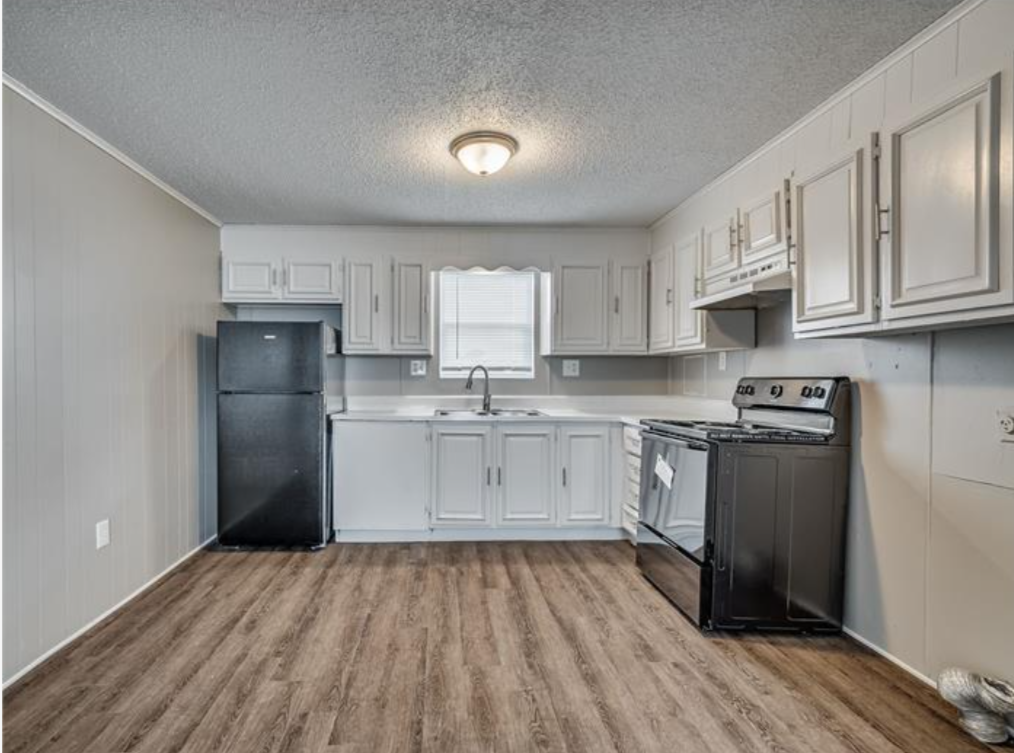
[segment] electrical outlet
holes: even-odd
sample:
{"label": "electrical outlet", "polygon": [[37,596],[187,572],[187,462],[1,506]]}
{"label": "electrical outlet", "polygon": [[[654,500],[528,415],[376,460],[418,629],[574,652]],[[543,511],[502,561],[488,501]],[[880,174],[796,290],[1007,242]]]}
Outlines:
{"label": "electrical outlet", "polygon": [[109,545],[111,541],[110,522],[108,519],[104,519],[96,524],[95,530],[96,540],[96,550],[101,549]]}
{"label": "electrical outlet", "polygon": [[580,377],[580,361],[575,359],[565,359],[562,363],[562,377]]}
{"label": "electrical outlet", "polygon": [[726,371],[727,365],[727,355],[725,351],[720,351],[718,354],[718,368],[720,372]]}
{"label": "electrical outlet", "polygon": [[426,375],[427,371],[427,365],[425,360],[410,360],[410,376],[417,377],[422,377]]}
{"label": "electrical outlet", "polygon": [[997,426],[998,438],[1000,442],[1014,443],[1014,407],[1008,407],[997,410]]}

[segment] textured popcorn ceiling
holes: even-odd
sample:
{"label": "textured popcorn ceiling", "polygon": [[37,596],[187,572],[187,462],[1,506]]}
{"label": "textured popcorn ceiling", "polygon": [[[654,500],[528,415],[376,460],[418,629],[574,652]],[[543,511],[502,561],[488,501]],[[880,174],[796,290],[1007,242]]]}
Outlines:
{"label": "textured popcorn ceiling", "polygon": [[[812,108],[947,10],[954,0],[336,0],[4,0],[3,67],[10,74],[227,223],[431,223],[645,225]],[[468,174],[447,154],[447,143],[462,131],[493,128],[508,131],[522,143],[520,153],[502,173],[484,180]]]}

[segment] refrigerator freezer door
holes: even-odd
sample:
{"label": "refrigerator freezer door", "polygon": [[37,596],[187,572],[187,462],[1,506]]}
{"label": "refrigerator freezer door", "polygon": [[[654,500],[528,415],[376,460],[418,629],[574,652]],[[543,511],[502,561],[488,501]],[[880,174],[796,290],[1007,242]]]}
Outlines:
{"label": "refrigerator freezer door", "polygon": [[219,473],[218,484],[218,519],[219,543],[225,546],[321,546],[328,539],[327,502],[327,463],[325,399],[323,395],[247,394],[219,394],[218,399]]}
{"label": "refrigerator freezer door", "polygon": [[219,321],[218,326],[218,392],[281,393],[322,392],[325,388],[325,326],[318,322],[277,322]]}

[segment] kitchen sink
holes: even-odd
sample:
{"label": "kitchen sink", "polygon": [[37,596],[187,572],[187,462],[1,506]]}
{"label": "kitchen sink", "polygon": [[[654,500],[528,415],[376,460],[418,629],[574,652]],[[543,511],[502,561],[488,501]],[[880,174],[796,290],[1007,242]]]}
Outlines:
{"label": "kitchen sink", "polygon": [[493,409],[487,412],[480,409],[438,409],[434,411],[434,416],[438,417],[459,418],[513,417],[538,417],[546,415],[539,410],[531,409]]}

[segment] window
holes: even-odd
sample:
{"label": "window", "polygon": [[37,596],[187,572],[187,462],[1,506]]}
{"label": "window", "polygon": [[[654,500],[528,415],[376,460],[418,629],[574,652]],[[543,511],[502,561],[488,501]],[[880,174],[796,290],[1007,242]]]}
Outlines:
{"label": "window", "polygon": [[464,378],[475,364],[487,367],[491,377],[505,379],[534,379],[535,317],[535,276],[533,272],[503,271],[476,271],[446,270],[439,273],[440,317],[440,378]]}

